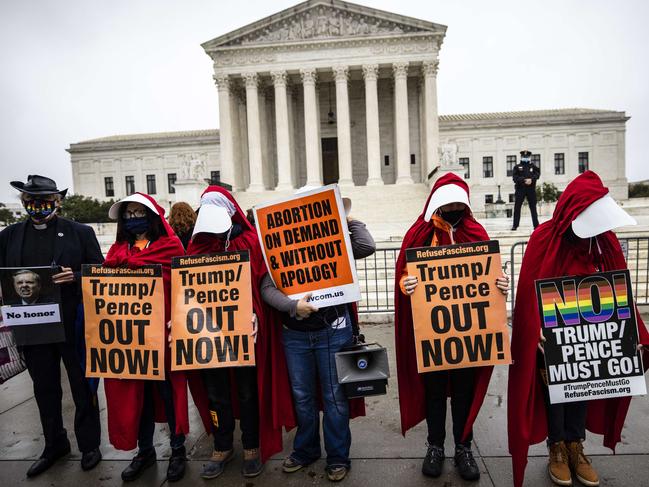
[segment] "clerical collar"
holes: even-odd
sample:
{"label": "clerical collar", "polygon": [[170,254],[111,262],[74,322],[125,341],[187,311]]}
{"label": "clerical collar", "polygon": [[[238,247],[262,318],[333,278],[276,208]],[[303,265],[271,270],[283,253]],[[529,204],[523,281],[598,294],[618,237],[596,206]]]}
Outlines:
{"label": "clerical collar", "polygon": [[47,229],[49,224],[54,224],[55,220],[56,219],[52,219],[48,221],[43,223],[37,224],[35,222],[31,221],[31,223],[34,229],[42,231]]}

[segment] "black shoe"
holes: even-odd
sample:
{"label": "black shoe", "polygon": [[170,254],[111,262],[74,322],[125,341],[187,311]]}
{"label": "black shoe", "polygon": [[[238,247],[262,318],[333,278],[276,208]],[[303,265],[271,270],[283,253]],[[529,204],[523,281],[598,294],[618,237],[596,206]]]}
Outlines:
{"label": "black shoe", "polygon": [[512,226],[511,231],[516,231],[518,227],[513,227]]}
{"label": "black shoe", "polygon": [[123,481],[132,481],[138,478],[143,472],[147,468],[155,464],[156,462],[156,453],[154,447],[149,450],[144,452],[139,451],[137,455],[133,459],[127,468],[120,474]]}
{"label": "black shoe", "polygon": [[59,459],[69,454],[71,450],[69,441],[66,438],[66,442],[48,452],[44,452],[38,460],[32,464],[26,473],[27,477],[34,477],[46,471]]}
{"label": "black shoe", "polygon": [[422,466],[422,473],[427,476],[435,478],[439,477],[441,475],[443,462],[445,458],[444,448],[434,445],[429,445]]}
{"label": "black shoe", "polygon": [[178,481],[183,478],[185,473],[186,463],[186,450],[184,446],[176,449],[172,449],[172,453],[170,458],[168,467],[167,472],[167,480],[170,482],[174,482]]}
{"label": "black shoe", "polygon": [[88,452],[83,452],[82,455],[81,464],[82,470],[87,471],[92,469],[102,460],[102,455],[98,447]]}
{"label": "black shoe", "polygon": [[456,445],[455,454],[454,458],[456,467],[462,479],[469,481],[478,480],[480,476],[480,472],[478,466],[473,457],[471,448],[463,445]]}

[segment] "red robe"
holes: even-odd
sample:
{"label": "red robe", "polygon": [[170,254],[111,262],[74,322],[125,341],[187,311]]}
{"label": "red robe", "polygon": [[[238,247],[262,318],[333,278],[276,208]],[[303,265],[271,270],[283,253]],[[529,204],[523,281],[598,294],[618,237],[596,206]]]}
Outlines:
{"label": "red robe", "polygon": [[[291,400],[291,393],[281,339],[281,326],[276,312],[262,300],[260,290],[261,282],[267,271],[255,229],[245,217],[244,213],[230,193],[221,186],[209,186],[203,194],[210,192],[219,192],[231,201],[237,211],[232,218],[233,222],[241,226],[242,233],[230,241],[228,251],[249,250],[252,281],[253,307],[258,319],[258,333],[255,348],[260,424],[260,449],[262,462],[274,454],[282,451],[282,426],[289,430],[296,425]],[[193,238],[188,247],[187,254],[191,255],[224,252],[224,241],[208,233],[200,233]],[[202,384],[201,374],[188,374],[190,384]],[[197,405],[200,409],[208,407],[206,394],[201,396],[205,402]],[[232,385],[236,381],[234,374],[231,378]],[[231,396],[236,403],[236,393]]]}
{"label": "red robe", "polygon": [[[627,265],[617,237],[611,230],[597,236],[597,244],[586,239],[570,240],[562,237],[570,228],[572,221],[591,204],[608,193],[597,174],[591,171],[586,171],[571,182],[560,197],[551,220],[540,225],[533,233],[528,243],[521,266],[512,326],[512,364],[509,371],[508,398],[508,426],[509,450],[512,456],[514,485],[520,487],[523,483],[529,445],[538,443],[547,438],[547,422],[542,383],[539,379],[537,353],[541,326],[535,290],[535,280],[570,275],[585,275],[595,272],[597,267],[602,271],[626,269]],[[586,428],[592,432],[604,435],[603,444],[613,450],[621,438],[621,432],[630,402],[630,397],[588,401]],[[649,334],[636,308],[636,314],[640,343],[649,346]],[[643,356],[645,367],[649,366],[649,354],[646,349]]]}
{"label": "red robe", "polygon": [[[123,379],[105,379],[104,384],[107,403],[109,441],[118,450],[133,450],[136,446],[144,395],[145,380]],[[164,211],[151,196],[139,193],[151,201],[157,210],[164,228],[163,234],[146,248],[142,250],[130,245],[127,241],[117,241],[111,246],[103,265],[107,267],[126,266],[132,269],[151,264],[162,264],[165,304],[165,324],[170,318],[170,267],[172,257],[184,255],[184,248],[164,217]],[[189,430],[187,399],[187,384],[185,372],[170,372],[170,354],[165,352],[165,372],[172,385],[175,417],[177,434],[187,434]],[[157,422],[166,422],[163,404],[155,388],[153,388],[155,398],[155,416]],[[206,426],[210,425],[209,415],[203,415],[203,421]],[[165,337],[169,334],[165,325]]]}
{"label": "red robe", "polygon": [[[427,242],[432,240],[433,233],[440,245],[448,245],[452,243],[449,234],[435,227],[432,221],[425,222],[424,215],[432,194],[440,187],[449,184],[460,185],[468,194],[470,189],[464,180],[452,173],[443,176],[436,181],[421,214],[410,228],[404,237],[395,270],[395,331],[397,370],[402,434],[422,421],[426,415],[426,404],[424,382],[417,369],[411,304],[410,297],[401,292],[399,283],[406,265],[406,249],[425,246]],[[475,386],[473,399],[463,434],[465,439],[471,429],[485,396],[493,369],[492,365],[475,368]],[[454,243],[475,242],[489,240],[488,234],[467,209],[465,214],[455,228]]]}

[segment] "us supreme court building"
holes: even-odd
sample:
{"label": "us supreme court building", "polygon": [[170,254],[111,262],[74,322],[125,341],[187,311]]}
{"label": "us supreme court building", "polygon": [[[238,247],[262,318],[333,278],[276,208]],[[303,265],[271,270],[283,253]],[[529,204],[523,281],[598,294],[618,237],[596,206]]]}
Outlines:
{"label": "us supreme court building", "polygon": [[449,170],[465,176],[471,186],[473,210],[478,214],[497,198],[499,185],[503,200],[509,201],[514,192],[510,174],[523,148],[533,151],[533,162],[541,168],[541,182],[552,182],[560,189],[586,168],[597,171],[616,199],[628,198],[625,168],[625,125],[629,117],[622,111],[580,108],[561,108],[533,111],[439,115],[437,79],[446,26],[337,0],[309,0],[201,44],[213,64],[219,106],[214,108],[215,129],[170,133],[114,135],[70,144],[75,192],[103,199],[120,198],[134,191],[147,191],[168,207],[189,187],[219,181],[230,184],[243,208],[291,193],[298,187],[338,183],[344,195],[352,197],[355,214],[369,223],[385,225],[386,236],[408,226],[421,211],[432,181]]}

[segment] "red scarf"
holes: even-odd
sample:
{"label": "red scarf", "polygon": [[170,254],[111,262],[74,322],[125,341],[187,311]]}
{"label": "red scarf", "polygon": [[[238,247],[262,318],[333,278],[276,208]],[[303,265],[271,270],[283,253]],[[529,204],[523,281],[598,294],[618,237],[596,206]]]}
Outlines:
{"label": "red scarf", "polygon": [[[595,272],[597,267],[602,271],[626,269],[627,265],[617,237],[611,230],[597,236],[597,244],[590,245],[588,238],[572,241],[562,237],[570,228],[571,222],[591,204],[608,193],[597,173],[586,171],[571,182],[562,194],[555,208],[552,219],[539,226],[532,235],[526,247],[519,278],[512,327],[512,364],[509,371],[508,398],[508,424],[509,450],[512,456],[514,480],[515,487],[522,487],[529,445],[539,443],[547,437],[547,422],[542,385],[539,379],[537,360],[537,348],[541,327],[534,282],[539,279],[572,275],[585,275]],[[589,401],[586,426],[591,432],[604,435],[604,445],[612,449],[620,441],[622,429],[631,398],[623,397]],[[640,344],[649,345],[649,334],[639,314],[636,310]],[[649,366],[649,353],[644,351],[644,366]]]}
{"label": "red scarf", "polygon": [[[165,211],[151,196],[139,193],[150,201],[154,206],[163,226],[163,231],[160,237],[141,250],[125,241],[117,241],[111,246],[103,265],[107,267],[125,266],[135,268],[151,264],[162,264],[165,302],[165,324],[170,318],[170,266],[172,257],[184,255],[183,246],[164,217]],[[109,441],[116,448],[122,450],[133,450],[136,446],[144,395],[145,380],[121,379],[105,379],[104,384],[107,403]],[[187,399],[187,382],[184,372],[170,372],[170,354],[165,352],[165,371],[173,389],[173,400],[177,434],[187,434],[189,430]],[[155,408],[156,422],[167,422],[162,401],[154,386]],[[165,337],[169,334],[165,325]],[[208,416],[206,425],[210,425]]]}
{"label": "red scarf", "polygon": [[[425,211],[434,192],[444,185],[453,184],[460,186],[469,194],[469,188],[465,181],[451,172],[439,178],[434,185],[421,214],[410,228],[404,237],[395,270],[395,332],[398,384],[402,434],[422,421],[426,415],[426,404],[424,384],[421,375],[417,370],[414,336],[410,297],[403,294],[400,289],[399,282],[406,265],[406,249],[425,246],[427,242],[435,242],[439,245],[451,245],[451,237],[443,224],[435,224],[435,218],[428,222],[424,220]],[[466,437],[472,426],[484,399],[493,368],[489,366],[476,368],[474,395],[463,436]],[[489,240],[488,234],[467,209],[465,214],[455,228],[453,243],[463,243]]]}
{"label": "red scarf", "polygon": [[[255,346],[260,424],[260,449],[263,462],[282,449],[282,426],[289,430],[296,425],[291,399],[291,392],[281,338],[281,323],[276,312],[262,300],[260,290],[261,283],[267,271],[255,229],[247,219],[236,201],[228,191],[218,186],[209,186],[203,194],[210,192],[219,192],[232,202],[236,210],[232,218],[233,223],[240,225],[242,233],[230,241],[228,251],[249,250],[252,281],[253,307],[258,319],[258,327],[257,342]],[[225,251],[224,240],[207,233],[200,233],[193,238],[188,247],[187,254],[192,255],[221,252]],[[200,374],[188,374],[190,383],[196,382],[202,384]],[[199,410],[207,406],[207,401],[204,405],[198,404]],[[235,384],[235,378],[232,374],[231,383]],[[237,398],[235,392],[231,398]]]}

